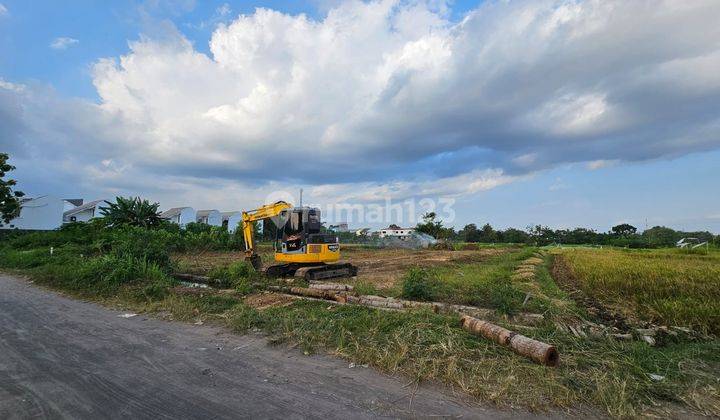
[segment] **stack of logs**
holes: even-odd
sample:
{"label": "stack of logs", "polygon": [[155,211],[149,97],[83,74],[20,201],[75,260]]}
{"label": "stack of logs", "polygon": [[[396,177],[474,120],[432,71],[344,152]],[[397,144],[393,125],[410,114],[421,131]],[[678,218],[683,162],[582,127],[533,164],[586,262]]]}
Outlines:
{"label": "stack of logs", "polygon": [[[275,286],[270,288],[278,291],[311,298],[333,301],[342,304],[354,304],[389,310],[404,310],[414,308],[427,308],[437,313],[461,313],[460,325],[466,330],[476,335],[483,336],[499,344],[509,347],[515,352],[545,366],[557,366],[559,362],[559,355],[555,347],[522,335],[475,317],[488,317],[493,310],[461,305],[455,305],[436,302],[420,302],[369,295],[358,295],[352,294],[352,287],[347,285],[332,283],[311,283],[309,288]],[[527,322],[542,320],[542,315],[525,314]]]}

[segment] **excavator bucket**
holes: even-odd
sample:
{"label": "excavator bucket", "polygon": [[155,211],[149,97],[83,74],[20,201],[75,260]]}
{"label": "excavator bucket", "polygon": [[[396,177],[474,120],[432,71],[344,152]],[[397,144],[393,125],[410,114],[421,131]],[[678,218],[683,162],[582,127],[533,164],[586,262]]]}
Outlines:
{"label": "excavator bucket", "polygon": [[262,261],[260,255],[256,254],[251,255],[253,256],[246,257],[246,259],[253,267],[257,272],[261,272],[262,270]]}

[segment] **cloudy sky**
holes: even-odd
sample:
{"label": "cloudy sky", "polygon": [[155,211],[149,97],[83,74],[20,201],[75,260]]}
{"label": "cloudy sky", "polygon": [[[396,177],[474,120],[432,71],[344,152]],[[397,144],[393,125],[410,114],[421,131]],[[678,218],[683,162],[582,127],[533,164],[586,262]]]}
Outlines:
{"label": "cloudy sky", "polygon": [[454,225],[489,222],[499,227],[544,224],[556,227],[589,226],[603,231],[620,222],[720,231],[720,2],[716,0],[618,1],[337,1],[325,0],[252,2],[172,0],[67,1],[0,1],[0,151],[11,153],[20,187],[31,195],[51,194],[91,199],[135,194],[161,202],[163,207],[182,205],[229,210],[255,206],[279,191],[305,191],[306,201],[323,206],[340,201],[359,204],[427,198],[453,200]]}

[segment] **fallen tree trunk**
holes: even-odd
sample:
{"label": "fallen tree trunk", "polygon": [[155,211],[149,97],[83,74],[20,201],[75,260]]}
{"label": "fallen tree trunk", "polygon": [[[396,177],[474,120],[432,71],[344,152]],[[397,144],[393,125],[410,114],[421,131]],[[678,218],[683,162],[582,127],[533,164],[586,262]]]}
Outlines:
{"label": "fallen tree trunk", "polygon": [[[303,296],[315,297],[321,299],[332,300],[343,303],[350,303],[377,308],[400,310],[418,308],[427,308],[436,313],[468,315],[479,318],[484,318],[492,316],[496,312],[492,309],[461,305],[436,302],[424,302],[414,301],[371,295],[353,295],[341,290],[326,290],[313,288],[311,284],[311,288],[275,286],[268,286],[268,289]],[[521,313],[513,317],[519,321],[534,325],[542,321],[544,318],[541,314]]]}
{"label": "fallen tree trunk", "polygon": [[559,354],[554,346],[532,339],[491,323],[466,315],[461,317],[461,326],[468,331],[474,334],[483,336],[499,344],[510,347],[516,353],[529,358],[541,364],[549,366],[557,366],[559,362]]}
{"label": "fallen tree trunk", "polygon": [[186,281],[200,283],[204,283],[206,284],[210,282],[210,278],[206,276],[204,276],[182,273],[173,273],[172,276],[178,279]]}
{"label": "fallen tree trunk", "polygon": [[353,287],[349,285],[337,283],[315,282],[310,282],[309,288],[314,289],[333,291],[352,291]]}
{"label": "fallen tree trunk", "polygon": [[288,291],[292,294],[313,297],[322,299],[336,301],[336,293],[329,291],[324,290],[307,288],[297,287],[291,287]]}
{"label": "fallen tree trunk", "polygon": [[356,296],[348,295],[343,298],[348,303],[350,303],[374,307],[394,309],[400,310],[404,309],[402,302],[393,299],[383,298],[378,296],[366,295]]}

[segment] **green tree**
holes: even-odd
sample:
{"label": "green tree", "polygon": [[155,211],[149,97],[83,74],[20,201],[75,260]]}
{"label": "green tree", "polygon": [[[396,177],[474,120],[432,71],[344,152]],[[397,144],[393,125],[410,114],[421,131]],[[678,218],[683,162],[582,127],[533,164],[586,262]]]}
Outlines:
{"label": "green tree", "polygon": [[17,184],[14,179],[5,179],[8,172],[15,170],[15,167],[7,163],[9,159],[9,155],[5,153],[0,153],[0,218],[4,223],[8,223],[19,214],[20,208],[20,202],[19,198],[25,195],[20,191],[13,191],[13,187]]}
{"label": "green tree", "polygon": [[475,224],[467,224],[459,233],[460,237],[463,241],[468,242],[480,242],[480,232]]}
{"label": "green tree", "polygon": [[529,226],[528,230],[530,237],[535,244],[541,246],[550,244],[558,242],[558,233],[547,226],[537,225],[535,226]]}
{"label": "green tree", "polygon": [[105,217],[107,222],[111,226],[120,226],[125,225],[142,227],[147,228],[159,226],[162,222],[158,209],[160,203],[151,203],[147,200],[142,199],[138,197],[132,198],[116,197],[116,202],[112,203],[106,200],[107,207],[100,207],[100,214]]}
{"label": "green tree", "polygon": [[438,239],[453,239],[456,233],[452,227],[444,228],[442,220],[437,219],[437,215],[433,212],[424,214],[422,223],[417,224],[415,231],[427,234]]}
{"label": "green tree", "polygon": [[488,243],[492,243],[497,241],[498,237],[497,233],[488,222],[482,228],[480,232],[480,242]]}
{"label": "green tree", "polygon": [[656,226],[652,228],[644,231],[642,235],[647,240],[650,245],[662,247],[663,246],[671,246],[675,244],[683,235],[670,228],[662,226]]}
{"label": "green tree", "polygon": [[614,235],[619,236],[626,236],[634,234],[637,232],[637,228],[629,224],[625,223],[624,223],[612,227],[611,230]]}
{"label": "green tree", "polygon": [[529,241],[529,236],[527,232],[517,229],[513,228],[509,228],[499,233],[503,242],[510,243],[525,243]]}

